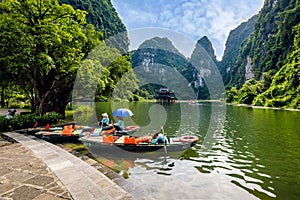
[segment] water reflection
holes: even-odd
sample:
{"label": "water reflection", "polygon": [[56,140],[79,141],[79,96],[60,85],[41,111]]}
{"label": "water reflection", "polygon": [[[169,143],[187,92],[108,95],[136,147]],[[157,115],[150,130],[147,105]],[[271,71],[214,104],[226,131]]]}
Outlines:
{"label": "water reflection", "polygon": [[[241,107],[227,107],[225,112],[222,105],[207,103],[196,105],[199,109],[200,117],[199,126],[195,126],[195,123],[191,119],[193,115],[187,113],[183,115],[183,119],[187,119],[185,123],[181,123],[180,115],[180,108],[193,107],[187,104],[183,103],[164,107],[167,118],[164,125],[166,131],[170,136],[184,134],[195,134],[203,140],[183,153],[173,156],[163,154],[144,157],[139,154],[132,158],[127,156],[120,158],[112,159],[111,157],[105,158],[108,165],[119,170],[121,174],[125,176],[127,180],[138,187],[143,194],[154,199],[242,199],[290,199],[297,199],[300,194],[300,174],[299,170],[300,162],[300,154],[298,148],[300,144],[300,135],[295,133],[299,132],[299,124],[300,118],[299,114],[285,111],[259,110]],[[129,107],[139,116],[133,119],[136,124],[148,125],[151,117],[147,114],[152,104],[143,103],[136,107]],[[152,133],[150,129],[145,132]]]}
{"label": "water reflection", "polygon": [[[248,191],[248,192],[260,197],[265,196],[272,197],[276,197],[273,187],[269,185],[271,176],[259,169],[266,167],[262,164],[259,163],[260,159],[255,156],[249,149],[251,143],[247,139],[247,134],[240,134],[240,129],[234,129],[233,126],[234,117],[229,111],[224,125],[222,129],[220,129],[221,125],[215,130],[212,136],[215,140],[214,144],[209,148],[200,145],[197,150],[199,157],[190,157],[190,159],[199,163],[196,167],[201,173],[216,173],[230,178],[230,182]],[[235,122],[235,126],[239,127],[239,123]]]}

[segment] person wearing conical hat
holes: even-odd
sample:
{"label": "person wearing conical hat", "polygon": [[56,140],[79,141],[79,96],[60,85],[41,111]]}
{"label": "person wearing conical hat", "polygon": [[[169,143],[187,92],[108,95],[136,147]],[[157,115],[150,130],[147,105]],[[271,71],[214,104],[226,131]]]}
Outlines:
{"label": "person wearing conical hat", "polygon": [[102,118],[100,122],[99,121],[99,126],[103,126],[104,127],[109,125],[109,118],[107,113],[103,113],[102,115],[101,113]]}

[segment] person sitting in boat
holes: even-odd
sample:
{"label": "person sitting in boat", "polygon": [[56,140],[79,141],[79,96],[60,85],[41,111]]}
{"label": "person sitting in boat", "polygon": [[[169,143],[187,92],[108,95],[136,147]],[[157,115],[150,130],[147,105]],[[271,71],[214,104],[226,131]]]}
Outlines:
{"label": "person sitting in boat", "polygon": [[125,127],[124,122],[122,117],[117,116],[118,121],[116,122],[118,123],[113,124],[113,125],[117,131],[124,130],[125,130]]}
{"label": "person sitting in boat", "polygon": [[168,138],[162,133],[154,133],[153,137],[151,141],[152,144],[161,143],[169,144]]}
{"label": "person sitting in boat", "polygon": [[100,116],[102,116],[102,118],[100,122],[99,121],[99,126],[103,126],[104,127],[109,125],[109,118],[107,113],[104,113]]}

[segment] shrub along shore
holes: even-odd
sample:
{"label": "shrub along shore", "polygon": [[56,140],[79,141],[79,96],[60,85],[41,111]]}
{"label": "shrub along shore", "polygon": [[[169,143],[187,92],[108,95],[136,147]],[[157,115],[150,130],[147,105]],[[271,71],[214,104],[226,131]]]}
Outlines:
{"label": "shrub along shore", "polygon": [[46,126],[48,124],[56,124],[61,120],[62,116],[56,112],[52,112],[54,113],[45,114],[41,116],[35,113],[34,114],[16,115],[13,118],[9,119],[5,117],[7,116],[0,116],[0,132],[6,132],[14,130],[18,130],[21,129],[34,127],[34,125],[42,126]]}

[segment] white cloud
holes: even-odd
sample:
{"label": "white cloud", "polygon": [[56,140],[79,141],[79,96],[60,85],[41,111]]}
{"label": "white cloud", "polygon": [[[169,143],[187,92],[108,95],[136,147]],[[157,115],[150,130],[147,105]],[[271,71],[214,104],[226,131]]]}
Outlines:
{"label": "white cloud", "polygon": [[248,20],[252,16],[258,13],[263,4],[263,0],[212,0],[179,0],[175,1],[163,0],[146,0],[142,1],[134,0],[113,0],[113,3],[122,20],[128,29],[129,30],[138,28],[155,27],[165,28],[182,33],[197,40],[206,35],[211,40],[216,52],[217,57],[221,57],[224,50],[226,40],[230,31],[235,28],[244,21]]}

